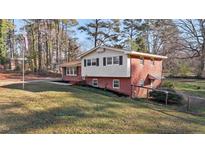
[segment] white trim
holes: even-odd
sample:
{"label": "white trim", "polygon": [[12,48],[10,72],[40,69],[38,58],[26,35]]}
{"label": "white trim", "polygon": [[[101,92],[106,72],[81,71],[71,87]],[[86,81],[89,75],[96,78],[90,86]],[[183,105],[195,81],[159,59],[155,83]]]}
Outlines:
{"label": "white trim", "polygon": [[[120,65],[120,56],[114,56],[112,57],[113,59],[113,65]],[[116,64],[114,64],[114,58],[117,58],[118,59],[118,63]]]}
{"label": "white trim", "polygon": [[[120,89],[120,80],[118,79],[113,79],[113,89]],[[117,81],[118,81],[119,85],[119,87],[114,87],[114,82]]]}
{"label": "white trim", "polygon": [[[92,58],[91,61],[91,66],[98,66],[97,65],[97,58]],[[94,65],[93,65],[93,61],[94,59],[96,64]]]}
{"label": "white trim", "polygon": [[124,53],[125,51],[129,51],[127,50],[115,48],[104,46],[98,46],[96,47],[91,49],[86,52],[82,53],[80,56],[81,59],[94,51],[100,48],[101,48],[114,51],[120,52]]}
{"label": "white trim", "polygon": [[103,46],[100,46],[93,48],[86,52],[81,54],[80,57],[81,59],[87,55],[100,48],[102,48],[114,51],[121,52],[125,54],[132,55],[141,56],[153,58],[166,59],[169,57],[165,56],[153,54],[140,52],[134,51],[133,51],[122,49],[115,48]]}
{"label": "white trim", "polygon": [[[66,76],[77,76],[78,71],[77,73],[77,67],[65,67],[66,69]],[[70,71],[68,74],[68,70],[69,70],[72,69],[72,74],[70,74]],[[73,72],[75,72],[74,68],[75,70],[76,68],[76,74]]]}
{"label": "white trim", "polygon": [[[113,64],[113,57],[106,57],[106,66],[112,66]],[[112,64],[108,64],[108,58],[111,58]]]}
{"label": "white trim", "polygon": [[[98,83],[98,79],[94,78],[96,79],[92,79],[92,86],[94,87],[98,87],[99,86]],[[94,81],[97,81],[97,85],[94,85]]]}

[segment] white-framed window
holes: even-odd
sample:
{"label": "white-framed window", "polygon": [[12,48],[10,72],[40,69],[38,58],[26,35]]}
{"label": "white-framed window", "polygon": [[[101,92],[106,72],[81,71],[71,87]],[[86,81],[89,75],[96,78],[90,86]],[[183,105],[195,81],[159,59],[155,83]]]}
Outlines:
{"label": "white-framed window", "polygon": [[77,67],[67,67],[66,70],[66,74],[70,76],[77,76]]}
{"label": "white-framed window", "polygon": [[120,80],[118,79],[114,79],[113,82],[113,88],[115,89],[119,89],[120,87]]}
{"label": "white-framed window", "polygon": [[141,79],[138,84],[140,86],[144,86],[144,81],[145,80]]}
{"label": "white-framed window", "polygon": [[97,64],[97,59],[95,58],[93,59],[92,60],[92,66],[96,66]]}
{"label": "white-framed window", "polygon": [[86,62],[87,60],[87,66],[91,66],[91,59],[87,59]]}
{"label": "white-framed window", "polygon": [[117,57],[113,57],[113,64],[119,64],[119,60],[120,62],[119,57],[120,56],[115,56]]}
{"label": "white-framed window", "polygon": [[144,58],[140,58],[140,64],[144,65]]}
{"label": "white-framed window", "polygon": [[107,65],[112,65],[112,57],[107,57]]}
{"label": "white-framed window", "polygon": [[92,81],[92,85],[95,87],[98,87],[98,79],[93,79]]}

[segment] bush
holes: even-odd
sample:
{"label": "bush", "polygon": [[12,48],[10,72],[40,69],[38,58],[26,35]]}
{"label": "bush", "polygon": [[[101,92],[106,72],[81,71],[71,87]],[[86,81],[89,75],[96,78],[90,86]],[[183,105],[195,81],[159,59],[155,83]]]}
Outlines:
{"label": "bush", "polygon": [[162,83],[162,87],[169,88],[174,88],[174,83],[170,81],[165,81]]}
{"label": "bush", "polygon": [[171,104],[182,104],[183,98],[180,94],[178,94],[175,90],[167,88],[162,88],[158,90],[163,90],[161,91],[151,91],[149,94],[151,98],[152,96],[153,100],[154,100],[161,103],[165,103],[166,97],[166,93],[163,91],[167,91],[171,93],[168,93],[168,103]]}
{"label": "bush", "polygon": [[184,77],[191,73],[191,71],[189,65],[185,63],[181,63],[183,64],[180,64],[179,69],[179,75],[183,77]]}

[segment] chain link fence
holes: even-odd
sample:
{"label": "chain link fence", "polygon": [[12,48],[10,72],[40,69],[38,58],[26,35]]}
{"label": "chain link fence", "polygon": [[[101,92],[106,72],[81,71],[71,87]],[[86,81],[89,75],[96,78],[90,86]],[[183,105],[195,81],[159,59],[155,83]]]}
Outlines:
{"label": "chain link fence", "polygon": [[205,116],[205,98],[203,98],[186,94],[181,92],[174,92],[166,90],[158,89],[142,86],[135,85],[131,85],[132,91],[132,98],[135,98],[134,90],[132,89],[140,88],[138,89],[142,88],[146,90],[143,91],[146,91],[145,97],[149,100],[149,99],[153,100],[153,97],[150,96],[150,92],[154,92],[153,91],[160,93],[164,95],[162,104],[163,103],[167,106],[171,98],[170,94],[171,95],[176,95],[181,96],[182,100],[182,105],[179,107],[184,111],[200,114],[204,114]]}

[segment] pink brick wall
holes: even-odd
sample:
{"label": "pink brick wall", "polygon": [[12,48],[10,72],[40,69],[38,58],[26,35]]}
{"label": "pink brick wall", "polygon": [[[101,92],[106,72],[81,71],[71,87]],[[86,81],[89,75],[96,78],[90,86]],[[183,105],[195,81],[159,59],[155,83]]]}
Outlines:
{"label": "pink brick wall", "polygon": [[[144,65],[140,64],[140,60],[139,57],[132,57],[131,60],[131,83],[135,85],[138,85],[140,80],[142,79],[146,82],[144,82],[144,86],[149,86],[151,87],[150,83],[147,77],[148,77],[148,73],[149,74],[160,77],[162,76],[162,60],[155,59],[155,63],[153,66],[151,59],[146,58],[145,60],[144,58]],[[147,90],[143,88],[133,88],[133,96],[141,97],[145,97]],[[160,80],[155,80],[153,83],[153,87],[157,87],[160,86],[161,82]]]}
{"label": "pink brick wall", "polygon": [[[108,77],[86,77],[86,82],[88,85],[92,85],[92,80],[94,79],[98,79],[98,85],[100,88],[104,88],[118,92],[128,95],[131,95],[131,89],[130,78],[120,78],[114,77],[116,78]],[[113,80],[115,79],[119,79],[120,81],[120,88],[118,89],[114,89],[113,86]]]}

